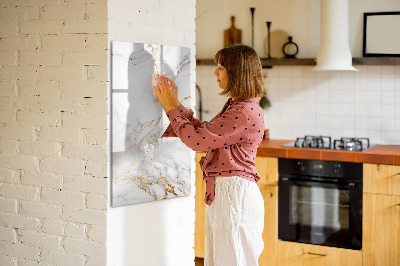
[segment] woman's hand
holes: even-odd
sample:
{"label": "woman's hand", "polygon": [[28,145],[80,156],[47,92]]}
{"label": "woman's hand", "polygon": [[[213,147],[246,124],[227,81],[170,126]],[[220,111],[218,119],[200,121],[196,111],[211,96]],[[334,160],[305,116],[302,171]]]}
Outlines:
{"label": "woman's hand", "polygon": [[160,77],[160,79],[157,85],[158,86],[153,86],[153,89],[156,93],[161,106],[164,110],[167,114],[167,112],[172,109],[175,109],[174,102],[171,90],[168,82],[166,78],[164,77]]}
{"label": "woman's hand", "polygon": [[170,84],[171,92],[172,101],[175,108],[178,108],[180,104],[179,100],[178,99],[178,89],[175,83],[170,79],[166,76],[161,76],[161,79],[163,83],[168,82]]}

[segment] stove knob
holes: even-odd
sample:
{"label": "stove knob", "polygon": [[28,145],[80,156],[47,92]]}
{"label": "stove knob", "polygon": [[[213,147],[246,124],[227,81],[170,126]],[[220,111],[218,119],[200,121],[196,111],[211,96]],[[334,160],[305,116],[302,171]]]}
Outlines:
{"label": "stove knob", "polygon": [[303,162],[299,161],[298,163],[299,169],[300,171],[304,171],[305,169],[305,164],[304,166]]}
{"label": "stove knob", "polygon": [[337,165],[335,165],[334,169],[333,173],[334,171],[334,174],[338,174],[340,170],[341,165],[339,164]]}

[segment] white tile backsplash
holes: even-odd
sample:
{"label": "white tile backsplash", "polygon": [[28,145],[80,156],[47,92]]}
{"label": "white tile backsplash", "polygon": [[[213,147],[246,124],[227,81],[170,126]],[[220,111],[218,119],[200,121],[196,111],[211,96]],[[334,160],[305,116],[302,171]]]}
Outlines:
{"label": "white tile backsplash", "polygon": [[[268,110],[264,110],[266,128],[270,128],[270,137],[276,139],[293,139],[306,134],[327,135],[333,138],[348,137],[370,137],[371,143],[390,144],[400,144],[400,66],[375,66],[357,65],[358,71],[338,71],[334,72],[322,71],[313,71],[313,66],[275,66],[271,69],[263,70],[266,75],[266,85],[271,106]],[[197,66],[197,82],[202,91],[203,110],[208,110],[209,114],[203,114],[203,120],[209,120],[220,111],[227,98],[218,94],[220,90],[213,74],[215,66]]]}

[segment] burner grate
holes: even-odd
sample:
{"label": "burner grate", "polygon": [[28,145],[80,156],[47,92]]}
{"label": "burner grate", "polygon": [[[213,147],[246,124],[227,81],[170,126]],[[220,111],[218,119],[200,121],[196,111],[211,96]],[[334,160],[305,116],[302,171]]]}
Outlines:
{"label": "burner grate", "polygon": [[334,140],[334,144],[332,148],[341,150],[358,151],[362,151],[369,148],[370,147],[370,143],[368,138],[342,138],[338,140]]}
{"label": "burner grate", "polygon": [[331,147],[331,137],[327,136],[315,136],[307,135],[303,138],[297,138],[295,143],[294,145],[295,147],[312,148],[317,148],[330,149]]}

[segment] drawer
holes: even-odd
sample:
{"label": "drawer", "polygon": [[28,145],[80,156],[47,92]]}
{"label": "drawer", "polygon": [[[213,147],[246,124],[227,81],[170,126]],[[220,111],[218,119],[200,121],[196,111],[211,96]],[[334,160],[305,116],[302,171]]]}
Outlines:
{"label": "drawer", "polygon": [[371,193],[391,195],[400,195],[400,166],[395,165],[373,164],[363,164],[363,193]]}
{"label": "drawer", "polygon": [[306,266],[339,266],[362,266],[362,252],[357,250],[344,249],[338,248],[306,244],[283,241],[278,241],[277,266]]}

